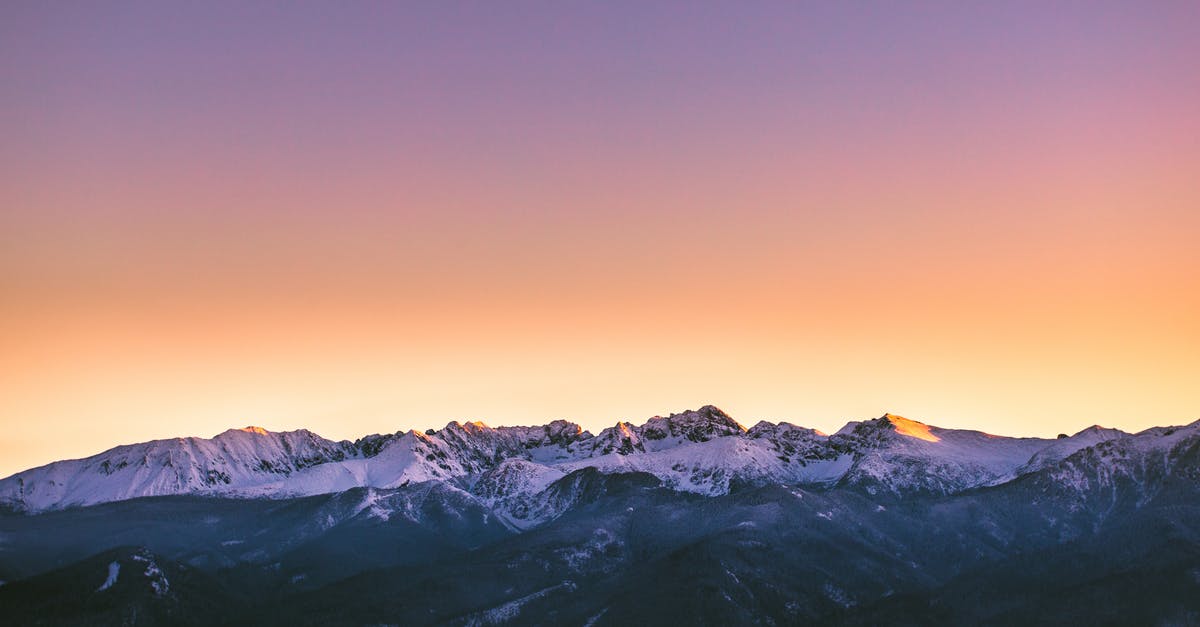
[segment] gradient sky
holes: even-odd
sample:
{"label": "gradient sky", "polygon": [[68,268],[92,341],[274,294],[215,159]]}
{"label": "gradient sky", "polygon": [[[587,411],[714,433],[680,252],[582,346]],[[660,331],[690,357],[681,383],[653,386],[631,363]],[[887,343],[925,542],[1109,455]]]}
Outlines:
{"label": "gradient sky", "polygon": [[569,418],[593,429],[712,402],[744,423],[783,419],[826,430],[889,411],[942,426],[1046,437],[1098,423],[1132,430],[1200,419],[1200,2],[805,3],[181,2],[59,3],[3,2],[0,17],[0,474],[129,442],[181,435],[210,436],[229,427],[306,428],[337,439],[476,418],[497,426]]}

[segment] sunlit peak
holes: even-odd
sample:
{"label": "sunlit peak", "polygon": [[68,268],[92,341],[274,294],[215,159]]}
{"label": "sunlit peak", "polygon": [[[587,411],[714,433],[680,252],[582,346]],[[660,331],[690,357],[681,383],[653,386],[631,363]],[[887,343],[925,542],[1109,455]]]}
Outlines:
{"label": "sunlit peak", "polygon": [[932,433],[930,427],[926,424],[890,414],[886,414],[885,417],[893,426],[897,433],[911,437],[931,442],[937,442],[941,439]]}
{"label": "sunlit peak", "polygon": [[269,432],[265,429],[261,427],[255,426],[248,426],[239,430],[241,431],[258,435],[268,435]]}

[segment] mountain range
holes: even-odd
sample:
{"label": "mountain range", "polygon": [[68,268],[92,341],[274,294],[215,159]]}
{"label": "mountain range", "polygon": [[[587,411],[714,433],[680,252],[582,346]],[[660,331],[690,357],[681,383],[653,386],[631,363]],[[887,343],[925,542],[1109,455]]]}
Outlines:
{"label": "mountain range", "polygon": [[1068,622],[1200,625],[1200,422],[1133,433],[1093,426],[1055,439],[1005,437],[933,426],[891,414],[850,424],[830,435],[788,423],[759,422],[748,429],[712,405],[634,424],[620,422],[594,435],[565,420],[534,427],[490,427],[478,422],[452,422],[444,428],[330,441],[308,431],[272,432],[256,427],[228,430],[212,438],[179,438],[121,446],[84,459],[59,461],[0,481],[0,619],[9,624],[666,624],[1058,624]]}

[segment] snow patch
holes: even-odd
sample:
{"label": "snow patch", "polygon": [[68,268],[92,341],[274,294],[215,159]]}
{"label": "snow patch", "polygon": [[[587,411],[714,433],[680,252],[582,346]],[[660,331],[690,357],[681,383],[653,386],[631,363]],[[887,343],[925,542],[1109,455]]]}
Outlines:
{"label": "snow patch", "polygon": [[584,623],[583,627],[592,627],[599,619],[605,615],[609,608],[604,608],[598,613],[592,616]]}
{"label": "snow patch", "polygon": [[606,557],[619,551],[623,545],[608,529],[599,528],[594,531],[591,539],[581,545],[557,550],[556,555],[566,563],[570,569],[576,572],[582,572],[589,566],[593,569],[598,566],[600,571],[607,572],[611,567],[610,560],[605,560]]}
{"label": "snow patch", "polygon": [[133,560],[138,562],[145,563],[146,567],[143,574],[150,580],[150,585],[156,596],[161,597],[166,596],[170,588],[169,582],[165,574],[159,567],[148,552],[140,552],[132,556]]}
{"label": "snow patch", "polygon": [[96,592],[107,590],[115,584],[118,578],[120,570],[120,562],[114,561],[108,565],[107,573],[107,577],[101,586],[97,588]]}
{"label": "snow patch", "polygon": [[823,587],[826,598],[845,608],[850,607],[855,604],[849,596],[844,590],[830,582],[826,582]]}
{"label": "snow patch", "polygon": [[574,592],[578,587],[573,581],[567,580],[555,586],[551,586],[496,607],[476,613],[467,617],[464,623],[467,627],[480,627],[502,623],[512,620],[518,616],[523,606],[530,602],[544,597],[556,591],[561,590],[568,592]]}

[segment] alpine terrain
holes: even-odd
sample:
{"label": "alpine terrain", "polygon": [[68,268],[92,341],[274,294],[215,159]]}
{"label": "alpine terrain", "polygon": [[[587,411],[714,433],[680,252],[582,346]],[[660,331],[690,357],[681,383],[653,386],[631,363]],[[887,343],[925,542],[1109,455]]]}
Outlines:
{"label": "alpine terrain", "polygon": [[1133,433],[1093,426],[1052,439],[1006,437],[934,426],[888,413],[827,434],[788,423],[759,422],[748,429],[714,406],[635,423],[620,422],[595,434],[561,419],[539,427],[491,427],[479,422],[452,422],[443,428],[332,441],[305,430],[277,433],[254,427],[231,429],[209,439],[189,437],[121,446],[84,459],[60,461],[0,480],[0,624],[23,625],[330,625],[697,625],[1134,624],[1200,624],[1200,422]]}

